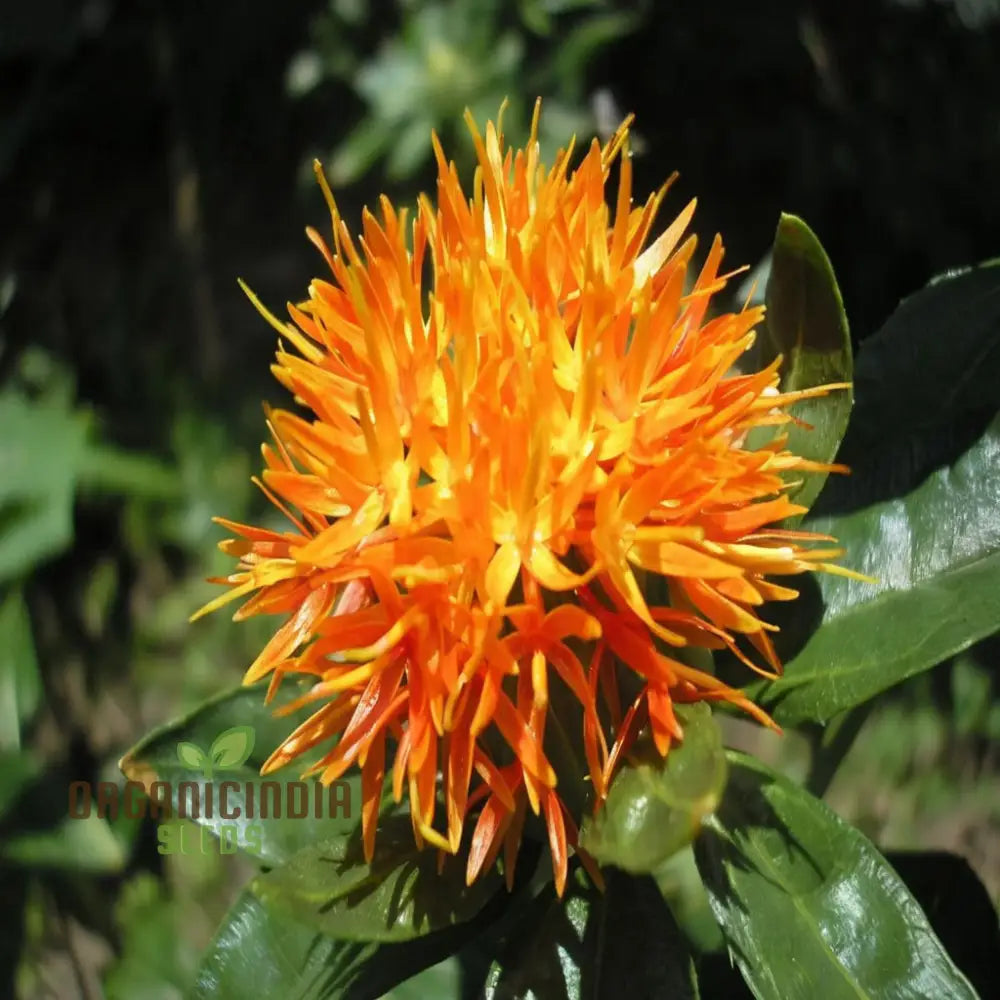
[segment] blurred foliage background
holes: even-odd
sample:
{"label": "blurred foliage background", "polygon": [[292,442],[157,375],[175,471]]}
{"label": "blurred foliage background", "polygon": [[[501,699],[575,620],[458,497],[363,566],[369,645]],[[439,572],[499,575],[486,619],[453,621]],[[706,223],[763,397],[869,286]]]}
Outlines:
{"label": "blurred foliage background", "polygon": [[[224,614],[189,627],[187,616],[214,591],[202,579],[224,568],[211,515],[269,517],[251,482],[263,432],[261,401],[283,399],[268,373],[275,338],[236,287],[239,275],[273,308],[300,293],[321,264],[301,231],[328,218],[309,165],[323,158],[349,222],[384,190],[404,204],[432,186],[431,127],[462,164],[472,153],[460,116],[468,106],[481,122],[508,99],[505,126],[511,141],[524,138],[535,95],[545,98],[542,141],[550,154],[571,135],[606,137],[627,111],[637,113],[636,190],[650,191],[675,169],[682,174],[667,210],[698,194],[697,231],[725,234],[731,264],[760,264],[781,209],[801,214],[821,237],[835,265],[856,341],[875,329],[900,299],[935,274],[1000,253],[1000,4],[994,0],[787,0],[765,4],[683,4],[657,0],[358,0],[214,1],[39,0],[0,5],[0,880],[0,996],[178,998],[242,874],[216,857],[162,858],[151,822],[65,822],[69,780],[116,780],[119,754],[146,730],[237,681],[262,639],[260,626],[232,626]],[[968,857],[995,900],[1000,893],[999,647],[994,640],[894,693],[874,710],[828,795],[835,807],[888,847],[951,849]],[[795,748],[753,736],[762,752],[795,767]]]}

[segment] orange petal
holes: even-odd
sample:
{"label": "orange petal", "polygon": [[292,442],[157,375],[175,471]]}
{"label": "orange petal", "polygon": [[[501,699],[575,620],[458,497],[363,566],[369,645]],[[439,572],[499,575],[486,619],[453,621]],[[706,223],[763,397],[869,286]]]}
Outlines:
{"label": "orange petal", "polygon": [[335,595],[331,587],[322,586],[313,591],[302,603],[296,612],[274,635],[245,674],[243,683],[248,685],[254,683],[268,674],[276,664],[286,659],[306,640],[314,633],[318,623],[332,611]]}
{"label": "orange petal", "polygon": [[559,799],[554,791],[549,791],[544,798],[544,809],[553,866],[555,886],[557,894],[561,899],[564,892],[567,878],[568,856],[566,834],[562,811]]}

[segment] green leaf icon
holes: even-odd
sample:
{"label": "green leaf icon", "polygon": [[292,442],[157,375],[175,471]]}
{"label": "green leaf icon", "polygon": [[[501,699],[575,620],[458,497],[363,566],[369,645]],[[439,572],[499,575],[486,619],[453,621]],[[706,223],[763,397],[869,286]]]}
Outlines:
{"label": "green leaf icon", "polygon": [[220,770],[233,770],[245,763],[250,756],[254,745],[255,733],[253,727],[245,725],[226,730],[217,736],[212,745],[210,753],[213,766]]}
{"label": "green leaf icon", "polygon": [[195,744],[191,742],[184,741],[177,744],[177,756],[183,766],[193,770],[203,770],[210,761],[202,749]]}

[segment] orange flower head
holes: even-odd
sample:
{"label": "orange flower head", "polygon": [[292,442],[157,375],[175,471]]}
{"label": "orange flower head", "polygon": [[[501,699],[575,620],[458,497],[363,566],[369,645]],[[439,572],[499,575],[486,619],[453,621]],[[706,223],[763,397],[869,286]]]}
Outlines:
{"label": "orange flower head", "polygon": [[[747,375],[733,369],[754,339],[762,307],[712,315],[710,299],[726,285],[718,237],[696,272],[691,202],[651,243],[649,237],[668,185],[633,208],[627,121],[603,149],[595,140],[574,170],[572,143],[549,169],[539,161],[537,107],[527,148],[513,152],[492,122],[483,136],[467,114],[479,161],[469,197],[435,137],[437,202],[421,197],[412,224],[383,197],[378,218],[365,211],[360,236],[351,235],[319,170],[332,217],[333,249],[310,230],[330,272],[281,323],[253,300],[281,335],[273,373],[309,414],[270,410],[262,489],[289,520],[285,532],[219,521],[236,536],[220,546],[240,561],[225,594],[202,611],[251,594],[235,618],[274,612],[288,616],[246,673],[247,684],[272,674],[271,694],[287,673],[312,682],[290,708],[316,703],[318,709],[269,757],[265,773],[316,747],[327,751],[312,769],[325,784],[360,766],[364,847],[371,858],[387,769],[397,802],[406,794],[417,842],[455,854],[466,839],[470,882],[503,852],[509,881],[528,808],[546,823],[559,892],[578,830],[564,790],[584,776],[557,770],[546,732],[554,720],[579,741],[595,809],[638,733],[647,729],[660,755],[682,738],[673,703],[724,699],[769,722],[742,694],[683,661],[683,647],[728,648],[754,668],[774,675],[781,669],[759,606],[797,594],[773,578],[833,567],[828,540],[774,526],[803,510],[788,499],[785,472],[829,469],[791,454],[779,433],[755,451],[744,446],[751,428],[787,423],[790,403],[837,387],[780,393],[777,362]],[[620,162],[614,210],[604,200],[614,161]],[[758,668],[736,637],[747,639],[765,665]]]}

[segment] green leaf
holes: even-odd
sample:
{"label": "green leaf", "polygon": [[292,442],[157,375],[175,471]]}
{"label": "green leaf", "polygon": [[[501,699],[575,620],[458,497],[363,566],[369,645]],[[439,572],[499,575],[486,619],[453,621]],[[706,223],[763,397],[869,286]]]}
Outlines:
{"label": "green leaf", "polygon": [[183,488],[176,470],[149,456],[141,453],[134,453],[103,444],[90,444],[83,455],[79,472],[80,486],[105,493],[122,495],[150,500],[177,500]]}
{"label": "green leaf", "polygon": [[637,14],[619,10],[589,16],[562,33],[558,46],[554,47],[551,74],[559,83],[559,90],[569,98],[580,99],[587,68],[594,62],[601,50],[632,33],[642,21]]}
{"label": "green leaf", "polygon": [[106,821],[94,814],[80,819],[66,818],[54,828],[18,833],[0,841],[0,859],[20,866],[102,874],[116,873],[122,870],[126,860],[122,846]]}
{"label": "green leaf", "polygon": [[888,863],[863,835],[798,786],[750,758],[730,752],[730,780],[722,805],[696,844],[696,854],[714,910],[734,958],[758,1000],[858,1000],[863,997],[881,1000],[973,1000],[977,995],[944,950],[921,909]]}
{"label": "green leaf", "polygon": [[255,736],[253,728],[247,725],[232,728],[220,734],[212,744],[210,754],[215,767],[222,770],[230,770],[238,767],[248,760],[253,750]]}
{"label": "green leaf", "polygon": [[[827,384],[851,381],[853,372],[851,340],[840,291],[829,259],[813,231],[797,216],[782,213],[775,237],[771,268],[766,290],[766,326],[773,353],[763,344],[765,364],[779,354],[783,354],[782,391],[797,391]],[[852,389],[844,389],[816,399],[804,400],[792,407],[789,413],[809,426],[788,425],[788,448],[794,453],[818,462],[832,462],[847,428],[853,400]],[[826,473],[795,473],[802,483],[788,492],[795,502],[810,507],[826,481]]]}
{"label": "green leaf", "polygon": [[624,767],[615,778],[604,806],[595,818],[585,818],[580,836],[580,845],[601,864],[611,864],[634,873],[653,873],[672,855],[690,843],[698,833],[703,819],[716,809],[726,782],[726,764],[719,731],[708,706],[703,703],[691,706],[677,706],[675,710],[684,730],[684,741],[663,759],[654,753],[652,763],[639,763]]}
{"label": "green leaf", "polygon": [[331,1000],[341,996],[362,963],[372,955],[377,946],[337,942],[321,936],[302,924],[262,903],[251,890],[245,890],[227,915],[202,960],[195,985],[191,993],[192,1000],[243,1000],[247,997],[258,996],[278,1000]]}
{"label": "green leaf", "polygon": [[[149,734],[125,755],[119,765],[127,778],[143,783],[148,790],[154,781],[170,782],[173,805],[178,805],[178,784],[200,779],[191,769],[202,769],[208,758],[195,759],[192,750],[180,750],[182,744],[191,744],[202,754],[200,747],[211,746],[220,735],[235,730],[254,734],[249,757],[241,764],[199,783],[201,802],[206,801],[205,787],[211,787],[214,806],[209,816],[204,808],[194,820],[217,836],[222,827],[236,827],[236,843],[248,853],[271,865],[283,863],[301,848],[329,838],[348,834],[356,825],[360,815],[359,779],[352,777],[333,789],[337,800],[331,804],[329,792],[312,779],[305,781],[309,806],[304,816],[287,815],[287,784],[298,781],[315,754],[262,779],[258,771],[269,755],[308,715],[308,710],[277,718],[273,713],[301,692],[287,681],[270,705],[264,705],[267,683],[234,689],[202,704],[188,715]],[[281,816],[260,817],[260,792],[265,780],[279,784],[283,807]],[[227,781],[227,812],[241,811],[239,817],[222,816],[219,786]],[[254,816],[247,816],[247,790],[254,794]],[[319,817],[315,805],[320,798]]]}
{"label": "green leaf", "polygon": [[86,426],[79,418],[57,402],[32,402],[15,393],[0,394],[0,425],[5,429],[0,445],[0,546],[0,582],[22,575],[38,563],[59,553],[71,543],[73,534],[72,511],[76,475],[85,446]]}
{"label": "green leaf", "polygon": [[392,129],[385,121],[367,116],[343,141],[336,150],[329,168],[329,177],[332,185],[345,185],[354,182],[373,166],[392,142]]}
{"label": "green leaf", "polygon": [[882,502],[855,513],[809,520],[808,528],[837,537],[848,553],[845,563],[879,580],[875,585],[824,574],[816,580],[824,603],[821,622],[798,653],[787,662],[783,678],[760,689],[762,701],[779,722],[792,725],[809,720],[824,722],[843,710],[859,704],[891,686],[933,666],[994,632],[1000,624],[1000,507],[1000,420],[998,416],[980,439],[954,466],[938,470],[906,497]]}
{"label": "green leaf", "polygon": [[465,885],[465,858],[447,856],[439,869],[438,851],[417,849],[409,816],[391,815],[380,822],[374,857],[370,866],[364,859],[360,837],[340,838],[304,848],[283,865],[258,877],[253,884],[255,894],[268,904],[287,911],[304,924],[330,937],[368,941],[404,941],[472,919],[500,889],[501,881],[496,869],[482,876],[471,886]]}
{"label": "green leaf", "polygon": [[426,969],[396,986],[384,996],[383,1000],[425,1000],[429,997],[440,998],[462,997],[461,991],[463,970],[457,958],[453,956]]}
{"label": "green leaf", "polygon": [[653,874],[654,878],[678,925],[687,940],[698,953],[721,952],[724,946],[721,932],[712,912],[707,894],[695,861],[693,846],[690,845],[674,855]]}
{"label": "green leaf", "polygon": [[0,425],[4,430],[0,451],[0,583],[26,574],[37,564],[64,551],[73,541],[73,503],[78,484],[90,485],[106,492],[117,492],[149,498],[169,498],[177,496],[176,478],[161,464],[150,458],[87,442],[91,428],[87,413],[71,410],[69,399],[60,394],[33,400],[13,391],[0,392]]}
{"label": "green leaf", "polygon": [[59,770],[44,770],[33,756],[23,751],[0,754],[0,814],[3,820],[0,826],[0,868],[7,865],[71,872],[106,874],[120,872],[126,860],[125,849],[108,822],[94,813],[82,818],[70,816],[67,807],[68,781]]}
{"label": "green leaf", "polygon": [[997,386],[1000,382],[1000,260],[947,274],[903,301],[877,333],[865,340],[857,358],[855,381],[857,403],[840,456],[853,470],[849,477],[835,477],[823,498],[822,513],[845,512],[909,491],[937,467],[952,462],[973,443],[998,408]]}
{"label": "green leaf", "polygon": [[571,879],[561,900],[550,885],[532,903],[489,972],[484,993],[485,1000],[518,1000],[527,998],[573,1000],[595,997],[659,997],[693,1000],[697,995],[690,955],[669,910],[652,879],[609,870],[604,894],[579,877]]}
{"label": "green leaf", "polygon": [[471,922],[408,941],[385,944],[330,939],[288,913],[261,901],[253,884],[245,890],[228,913],[202,959],[191,1000],[242,1000],[253,995],[275,1000],[372,1000],[455,953],[467,942],[478,940],[494,922],[507,916],[512,901],[520,897],[501,893],[495,903]]}
{"label": "green leaf", "polygon": [[0,751],[15,750],[21,746],[20,734],[22,725],[33,716],[38,706],[42,690],[28,610],[20,590],[11,591],[0,605]]}
{"label": "green leaf", "polygon": [[405,180],[414,174],[429,157],[432,148],[428,140],[431,129],[430,124],[422,117],[408,123],[395,134],[386,155],[385,174],[388,180],[398,183]]}
{"label": "green leaf", "polygon": [[208,757],[201,748],[192,742],[182,741],[177,744],[177,757],[183,766],[189,769],[198,771],[202,770],[209,761]]}
{"label": "green leaf", "polygon": [[999,625],[1000,522],[995,498],[1000,494],[1000,431],[996,387],[1000,382],[1000,262],[945,275],[904,301],[858,355],[855,382],[858,402],[839,456],[853,473],[831,479],[804,526],[839,537],[847,552],[845,563],[880,580],[876,587],[820,573],[793,608],[812,634],[796,634],[796,621],[782,622],[785,677],[771,686],[755,685],[780,722],[823,721],[958,652],[995,631]]}

